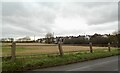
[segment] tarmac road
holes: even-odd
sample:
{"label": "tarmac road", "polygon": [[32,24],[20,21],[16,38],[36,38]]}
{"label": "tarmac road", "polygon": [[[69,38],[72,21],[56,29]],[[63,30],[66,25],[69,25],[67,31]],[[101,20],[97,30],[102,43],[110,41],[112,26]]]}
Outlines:
{"label": "tarmac road", "polygon": [[35,71],[118,71],[118,56],[113,56],[111,57],[110,57],[99,59],[87,61],[78,63],[71,64],[62,66],[53,67],[41,69],[32,70]]}

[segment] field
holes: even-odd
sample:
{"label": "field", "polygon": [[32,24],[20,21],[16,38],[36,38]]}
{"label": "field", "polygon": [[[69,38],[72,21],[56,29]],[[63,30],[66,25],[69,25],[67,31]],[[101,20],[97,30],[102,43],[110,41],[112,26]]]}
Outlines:
{"label": "field", "polygon": [[[58,46],[57,44],[48,44],[34,43],[17,43],[16,46],[17,44],[16,49],[16,54],[17,56],[24,55],[30,55],[45,54],[52,54],[57,53],[58,55],[59,51]],[[70,52],[85,51],[89,51],[89,46],[77,46],[73,45],[75,46],[69,45],[62,45],[63,50],[66,54],[66,52]],[[11,51],[11,45],[10,47],[11,43],[3,43],[2,46],[2,56],[10,56],[11,54],[10,55]],[[95,49],[100,50],[106,50],[109,48],[107,47],[97,47],[93,46],[93,50],[97,50]]]}
{"label": "field", "polygon": [[117,48],[115,48],[111,47],[111,52],[108,51],[108,47],[97,47],[93,46],[94,53],[90,53],[89,48],[89,46],[84,46],[62,45],[62,47],[64,51],[64,55],[62,57],[58,55],[59,53],[58,45],[56,44],[48,44],[32,43],[17,43],[16,46],[16,57],[15,61],[11,61],[11,59],[7,57],[4,57],[6,56],[10,56],[11,50],[11,43],[4,43],[1,45],[2,49],[1,47],[2,56],[4,56],[3,58],[2,61],[2,70],[5,71],[23,71],[35,69],[40,68],[49,67],[53,66],[62,65],[78,62],[89,60],[100,58],[116,55],[120,54],[119,53]]}

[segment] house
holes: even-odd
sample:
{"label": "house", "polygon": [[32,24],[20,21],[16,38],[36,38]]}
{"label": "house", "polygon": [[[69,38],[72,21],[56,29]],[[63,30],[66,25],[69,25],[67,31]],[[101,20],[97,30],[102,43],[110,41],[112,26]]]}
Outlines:
{"label": "house", "polygon": [[88,35],[86,35],[85,38],[86,39],[90,40],[90,36]]}
{"label": "house", "polygon": [[107,34],[103,34],[105,35],[101,35],[103,36],[101,37],[108,38]]}
{"label": "house", "polygon": [[17,41],[23,42],[24,41],[31,41],[31,38],[28,36],[25,37],[17,39]]}
{"label": "house", "polygon": [[15,39],[13,38],[2,38],[0,41],[3,42],[11,42]]}

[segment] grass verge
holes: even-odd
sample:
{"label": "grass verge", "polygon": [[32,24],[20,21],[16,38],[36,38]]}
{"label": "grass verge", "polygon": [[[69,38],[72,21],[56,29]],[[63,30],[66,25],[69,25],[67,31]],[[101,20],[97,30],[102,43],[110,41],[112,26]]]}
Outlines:
{"label": "grass verge", "polygon": [[15,61],[13,62],[10,61],[10,59],[4,58],[2,60],[2,70],[5,71],[24,71],[40,68],[50,67],[52,66],[63,65],[72,63],[85,61],[95,59],[102,58],[110,56],[119,55],[120,53],[120,48],[119,50],[115,49],[114,49],[112,50],[111,51],[111,52],[100,50],[96,50],[92,53],[86,51],[84,52],[69,53],[65,53],[63,57],[59,57],[61,56],[54,54],[56,55],[51,54],[47,55],[40,56],[42,55],[31,56],[27,56],[17,57]]}

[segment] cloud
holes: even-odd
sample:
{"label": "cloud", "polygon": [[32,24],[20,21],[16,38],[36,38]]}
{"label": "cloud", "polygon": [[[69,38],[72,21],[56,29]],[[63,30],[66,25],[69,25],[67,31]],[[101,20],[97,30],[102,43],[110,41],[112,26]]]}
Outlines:
{"label": "cloud", "polygon": [[117,3],[102,2],[101,3],[99,2],[94,2],[92,3],[76,3],[68,4],[64,5],[63,12],[64,10],[63,15],[64,17],[68,17],[68,18],[72,16],[73,17],[79,16],[80,17],[85,19],[87,23],[87,24],[92,25],[94,25],[99,24],[112,22],[117,21],[118,17],[118,12],[117,14],[118,10],[118,6]]}
{"label": "cloud", "polygon": [[[97,25],[93,25],[89,26],[89,32],[92,28],[92,32],[93,32],[106,33],[110,33],[111,32],[119,30],[118,29],[118,22],[117,21],[113,22],[111,24],[111,22]],[[106,29],[108,30],[105,30]],[[103,31],[104,31],[105,32],[103,32]]]}
{"label": "cloud", "polygon": [[[45,33],[49,31],[51,31],[52,28],[50,27],[54,26],[51,24],[54,23],[54,20],[56,16],[55,13],[56,11],[54,9],[40,5],[41,4],[33,3],[35,4],[31,3],[32,4],[28,3],[21,4],[19,3],[6,3],[4,4],[3,5],[3,19],[2,17],[3,24],[3,28],[4,26],[3,31],[5,31],[6,32],[6,28],[7,29],[10,28],[11,30],[9,31],[7,31],[8,33],[6,34],[10,33],[12,33],[12,29],[13,30],[15,30],[16,32],[15,28],[11,28],[14,27],[18,28],[17,29],[17,33],[19,30],[19,32],[24,33],[24,32],[25,31],[20,29],[23,28],[27,30],[32,31],[33,31],[33,34],[37,33],[36,32],[40,34],[41,33]],[[26,32],[30,33],[28,31]],[[3,33],[5,34],[7,33],[5,33]]]}
{"label": "cloud", "polygon": [[[87,33],[89,34],[97,32],[104,33],[109,33],[114,30],[116,30],[117,22],[117,14],[118,16],[117,7],[117,3],[101,2],[85,2],[87,3],[77,2],[64,3],[54,2],[4,2],[2,5],[2,20],[3,24],[2,26],[3,32],[3,36],[14,36],[18,35],[20,36],[27,35],[31,36],[32,35],[44,36],[47,32],[52,32],[56,33],[56,35],[76,35]],[[102,30],[104,31],[101,31]],[[104,32],[105,31],[107,32]]]}
{"label": "cloud", "polygon": [[[118,31],[120,35],[120,13],[118,13]],[[120,1],[118,4],[118,12],[120,12]]]}

